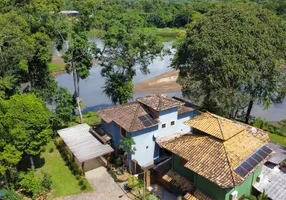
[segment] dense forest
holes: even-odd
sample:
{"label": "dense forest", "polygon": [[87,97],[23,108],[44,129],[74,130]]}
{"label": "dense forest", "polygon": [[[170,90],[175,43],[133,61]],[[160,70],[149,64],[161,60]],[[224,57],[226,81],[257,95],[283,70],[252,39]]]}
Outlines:
{"label": "dense forest", "polygon": [[[27,173],[20,164],[27,159],[33,169],[34,158],[41,154],[45,146],[55,135],[55,131],[68,125],[75,117],[76,109],[82,118],[79,80],[88,78],[92,64],[92,60],[96,59],[101,69],[101,74],[105,79],[104,92],[114,104],[124,104],[133,96],[133,79],[136,73],[135,65],[139,65],[142,74],[150,73],[148,67],[156,58],[170,53],[163,45],[154,32],[157,28],[178,28],[182,30],[174,43],[177,51],[172,62],[172,68],[180,70],[178,82],[182,85],[184,96],[201,105],[205,109],[227,117],[251,123],[251,110],[254,103],[262,104],[266,109],[271,105],[282,101],[286,95],[285,49],[286,45],[286,0],[250,1],[246,0],[224,1],[174,1],[152,0],[123,1],[81,0],[28,0],[24,1],[12,0],[1,0],[0,5],[0,172],[0,185],[9,191],[4,199],[22,199],[22,195],[14,192],[21,188],[21,193],[34,199],[42,195],[42,190],[51,190],[46,173],[39,179],[33,179],[34,188],[29,188],[29,180],[36,175],[31,171]],[[65,70],[73,75],[74,85],[74,93],[70,94],[66,88],[59,87],[49,71],[49,64],[52,58],[50,48],[53,44],[59,51],[67,41],[68,48],[62,57],[66,63]],[[93,30],[104,42],[104,46],[101,50],[93,43],[88,41],[88,34]],[[80,14],[75,17],[68,17],[59,12],[63,10],[77,10]],[[54,105],[52,111],[47,108],[47,104]]]}

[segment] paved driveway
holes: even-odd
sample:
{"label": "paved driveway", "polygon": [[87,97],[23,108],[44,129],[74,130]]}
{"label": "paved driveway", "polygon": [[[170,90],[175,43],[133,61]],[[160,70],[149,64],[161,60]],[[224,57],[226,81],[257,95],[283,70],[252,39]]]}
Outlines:
{"label": "paved driveway", "polygon": [[62,200],[118,200],[116,199],[125,200],[131,200],[126,195],[119,185],[116,183],[107,171],[105,167],[100,167],[93,170],[86,172],[86,177],[92,186],[94,188],[95,192],[77,195],[62,198],[64,199]]}

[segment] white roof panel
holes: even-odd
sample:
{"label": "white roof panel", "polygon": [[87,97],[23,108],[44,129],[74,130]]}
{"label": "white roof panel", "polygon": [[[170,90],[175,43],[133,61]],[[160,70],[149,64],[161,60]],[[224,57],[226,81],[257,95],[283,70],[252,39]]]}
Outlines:
{"label": "white roof panel", "polygon": [[110,153],[114,151],[108,144],[103,144],[99,141],[89,132],[90,128],[87,124],[82,124],[63,129],[57,131],[58,133],[65,143],[80,162],[82,162],[104,155]]}

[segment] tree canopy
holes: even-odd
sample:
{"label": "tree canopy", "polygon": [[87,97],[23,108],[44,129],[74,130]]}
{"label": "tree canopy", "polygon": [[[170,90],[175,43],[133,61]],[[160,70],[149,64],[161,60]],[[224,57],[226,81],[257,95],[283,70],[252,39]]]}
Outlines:
{"label": "tree canopy", "polygon": [[218,6],[206,14],[194,25],[188,29],[186,37],[178,46],[178,50],[172,64],[174,68],[180,70],[179,77],[179,82],[183,87],[183,94],[196,101],[201,100],[204,108],[231,118],[235,118],[242,117],[248,123],[251,110],[254,102],[261,104],[266,108],[271,104],[280,102],[285,97],[286,91],[286,74],[284,65],[286,41],[285,42],[286,30],[286,26],[285,22],[270,11],[255,3],[225,3]]}

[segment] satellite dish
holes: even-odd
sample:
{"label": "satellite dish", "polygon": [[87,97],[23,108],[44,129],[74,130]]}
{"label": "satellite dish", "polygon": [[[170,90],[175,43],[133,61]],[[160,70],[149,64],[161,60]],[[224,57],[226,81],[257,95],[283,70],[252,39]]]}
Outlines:
{"label": "satellite dish", "polygon": [[254,127],[252,127],[251,130],[253,134],[255,134],[259,131]]}
{"label": "satellite dish", "polygon": [[155,139],[159,138],[157,137],[159,136],[155,134],[153,135]]}

